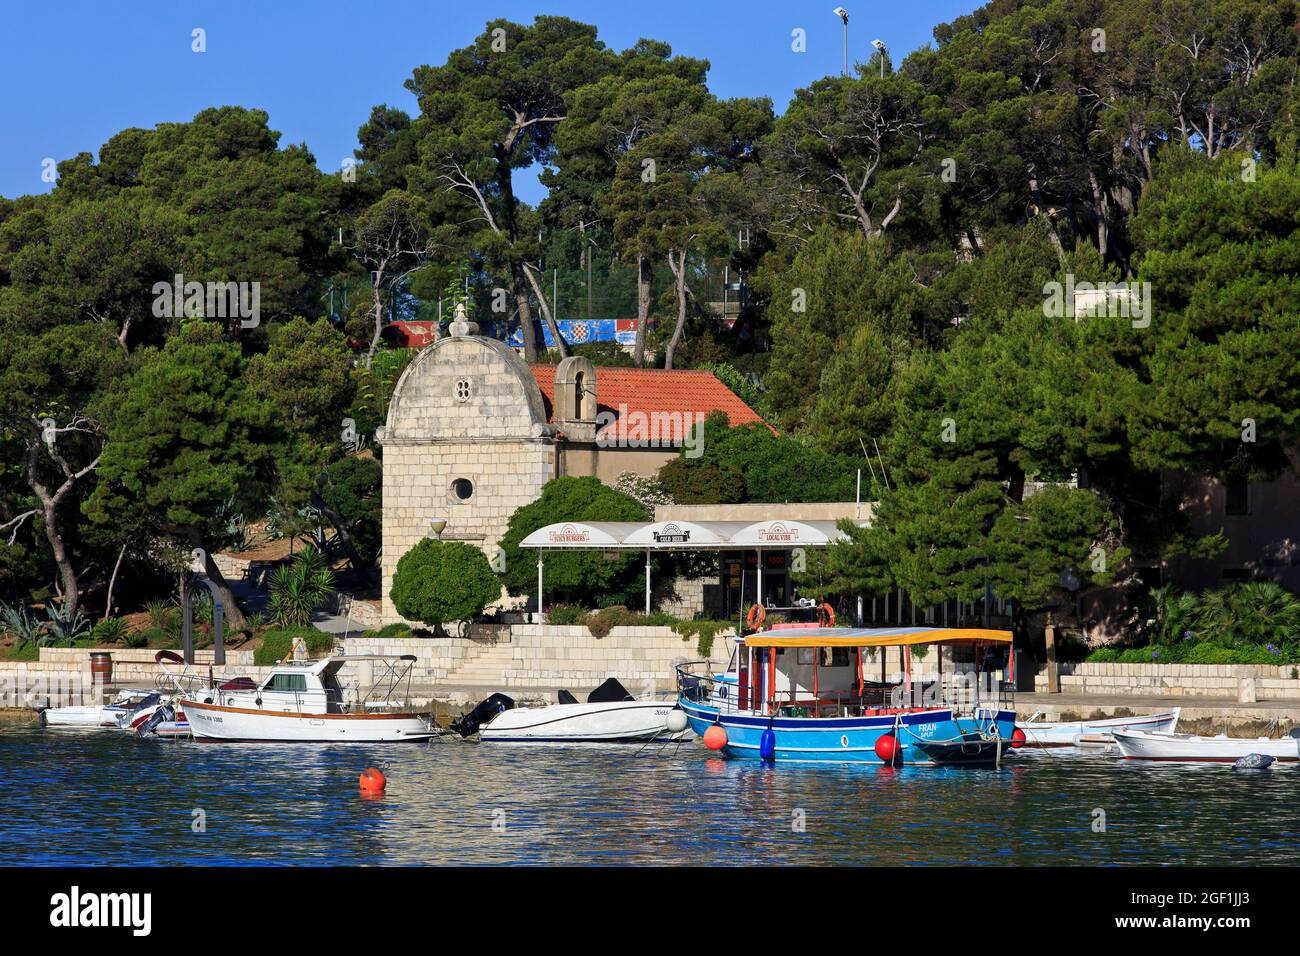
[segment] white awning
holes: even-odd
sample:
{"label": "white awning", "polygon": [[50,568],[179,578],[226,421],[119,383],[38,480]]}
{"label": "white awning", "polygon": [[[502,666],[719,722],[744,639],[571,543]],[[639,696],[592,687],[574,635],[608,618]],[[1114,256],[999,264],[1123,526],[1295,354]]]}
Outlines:
{"label": "white awning", "polygon": [[834,521],[817,520],[804,522],[784,519],[774,519],[763,522],[732,521],[596,522],[563,522],[545,526],[524,537],[519,546],[526,548],[619,550],[711,550],[788,549],[806,547],[821,548],[844,537]]}
{"label": "white awning", "polygon": [[674,548],[684,549],[726,547],[730,546],[730,535],[734,528],[734,522],[707,522],[663,521],[639,526],[624,539],[627,546],[648,547],[653,549]]}
{"label": "white awning", "polygon": [[622,547],[626,536],[642,526],[642,522],[563,522],[545,526],[526,536],[520,543],[521,548],[556,548],[593,549]]}
{"label": "white awning", "polygon": [[845,537],[833,521],[813,521],[805,522],[777,519],[748,524],[732,533],[729,540],[731,546],[739,548],[770,548],[825,547],[831,542]]}

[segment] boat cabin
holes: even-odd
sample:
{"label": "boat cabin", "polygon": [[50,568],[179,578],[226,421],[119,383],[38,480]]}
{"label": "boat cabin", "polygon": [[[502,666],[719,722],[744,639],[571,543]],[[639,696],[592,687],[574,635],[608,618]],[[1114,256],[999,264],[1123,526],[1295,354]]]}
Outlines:
{"label": "boat cabin", "polygon": [[[318,660],[286,661],[277,664],[260,684],[248,678],[239,678],[206,688],[196,697],[203,702],[226,706],[291,713],[316,714],[337,714],[376,710],[392,710],[406,707],[409,697],[410,677],[415,655],[339,655]],[[364,687],[359,677],[350,677],[341,673],[346,666],[354,663],[361,664],[377,678]],[[399,697],[398,692],[404,682],[406,692]]]}

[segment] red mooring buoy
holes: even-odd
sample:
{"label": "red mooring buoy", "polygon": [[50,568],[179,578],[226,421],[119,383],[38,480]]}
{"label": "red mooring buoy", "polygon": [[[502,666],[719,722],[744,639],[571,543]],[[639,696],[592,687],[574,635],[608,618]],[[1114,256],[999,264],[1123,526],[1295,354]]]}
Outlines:
{"label": "red mooring buoy", "polygon": [[373,794],[382,793],[386,787],[386,779],[383,773],[375,768],[367,768],[360,774],[359,781],[360,792],[367,794]]}
{"label": "red mooring buoy", "polygon": [[893,764],[898,753],[897,738],[891,733],[885,734],[878,738],[874,746],[875,753],[882,761],[888,764]]}

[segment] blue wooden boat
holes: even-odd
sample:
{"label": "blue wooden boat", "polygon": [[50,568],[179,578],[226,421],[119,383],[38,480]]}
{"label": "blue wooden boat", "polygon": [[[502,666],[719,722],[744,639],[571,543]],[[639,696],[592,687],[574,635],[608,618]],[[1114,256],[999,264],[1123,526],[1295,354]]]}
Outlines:
{"label": "blue wooden boat", "polygon": [[[862,628],[826,627],[815,624],[778,625],[738,641],[726,674],[713,673],[707,660],[677,666],[678,702],[695,733],[728,757],[785,762],[867,762],[900,765],[998,765],[1007,749],[1016,745],[1010,631],[929,627]],[[902,672],[886,675],[882,652],[880,680],[867,680],[867,654],[898,646]],[[937,673],[915,676],[911,648],[926,644],[939,648]],[[943,648],[951,648],[948,674],[943,673]]]}

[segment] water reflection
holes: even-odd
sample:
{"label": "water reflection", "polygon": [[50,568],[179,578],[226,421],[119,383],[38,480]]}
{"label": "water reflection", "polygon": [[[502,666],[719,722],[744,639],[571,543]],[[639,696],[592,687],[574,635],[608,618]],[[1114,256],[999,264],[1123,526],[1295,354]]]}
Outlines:
{"label": "water reflection", "polygon": [[[1021,753],[999,770],[821,766],[775,767],[718,759],[696,744],[658,755],[581,748],[527,749],[448,743],[424,746],[204,745],[173,741],[144,741],[110,732],[9,729],[0,732],[0,861],[9,864],[718,864],[1297,864],[1296,767],[1244,774],[1223,766],[1151,766],[1119,761],[1094,753]],[[390,781],[383,797],[366,801],[358,791],[358,773],[368,765],[383,769]],[[206,832],[192,832],[196,809],[205,812]],[[1105,832],[1092,829],[1098,810],[1105,812]]]}

